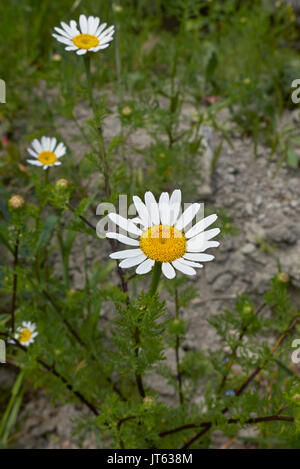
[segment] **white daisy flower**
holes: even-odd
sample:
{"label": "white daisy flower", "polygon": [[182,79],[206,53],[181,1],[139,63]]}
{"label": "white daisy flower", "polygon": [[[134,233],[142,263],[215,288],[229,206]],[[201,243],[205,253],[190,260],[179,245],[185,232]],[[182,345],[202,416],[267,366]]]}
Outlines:
{"label": "white daisy flower", "polygon": [[66,153],[66,146],[62,143],[57,144],[57,139],[43,136],[40,141],[37,139],[33,140],[31,147],[27,148],[28,153],[35,159],[28,159],[27,162],[33,165],[42,166],[45,170],[50,166],[56,166],[61,165],[61,161],[57,161]]}
{"label": "white daisy flower", "polygon": [[28,322],[24,321],[23,320],[22,325],[23,326],[18,327],[14,337],[20,344],[24,346],[28,346],[34,342],[35,338],[38,334],[36,330],[36,324],[29,321]]}
{"label": "white daisy flower", "polygon": [[214,228],[204,232],[206,228],[216,221],[217,215],[215,214],[205,217],[185,232],[185,228],[189,225],[199,211],[201,205],[197,203],[191,204],[180,216],[181,204],[181,190],[175,190],[172,194],[162,193],[157,204],[154,195],[150,192],[145,193],[145,203],[137,196],[132,197],[139,217],[129,220],[113,212],[108,215],[113,222],[131,235],[136,235],[137,239],[114,232],[108,232],[105,237],[115,239],[122,243],[134,247],[131,249],[115,252],[109,256],[113,259],[120,259],[120,268],[127,268],[137,266],[136,274],[145,274],[151,271],[156,261],[161,264],[163,273],[169,280],[176,276],[175,269],[187,275],[196,275],[196,268],[203,268],[203,263],[213,260],[214,256],[204,253],[208,248],[219,247],[219,242],[211,240],[220,233],[220,228]]}
{"label": "white daisy flower", "polygon": [[67,46],[64,50],[71,51],[75,51],[79,55],[85,55],[88,51],[97,52],[108,47],[113,39],[114,30],[114,26],[107,27],[106,29],[107,23],[100,24],[100,18],[91,16],[87,17],[84,15],[80,15],[79,20],[79,26],[75,20],[71,20],[69,25],[61,21],[61,28],[57,27],[54,28],[58,34],[52,34],[57,40]]}

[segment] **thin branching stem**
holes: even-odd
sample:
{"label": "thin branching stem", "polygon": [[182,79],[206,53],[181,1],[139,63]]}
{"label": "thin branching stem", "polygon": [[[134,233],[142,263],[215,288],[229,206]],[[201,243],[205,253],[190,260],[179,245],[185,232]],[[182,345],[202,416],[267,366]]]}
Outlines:
{"label": "thin branching stem", "polygon": [[[280,345],[287,336],[289,334],[290,334],[296,325],[299,319],[299,315],[293,318],[288,327],[280,336],[276,342],[271,350],[271,355],[275,355],[274,354]],[[235,392],[235,396],[238,396],[244,392],[245,390],[260,372],[266,364],[265,362],[256,368],[253,372]],[[207,422],[206,427],[196,434],[192,439],[185,443],[182,449],[186,449],[205,433],[209,431],[212,426],[212,422]],[[222,412],[224,414],[230,409],[226,406]]]}
{"label": "thin branching stem", "polygon": [[[68,381],[56,368],[54,364],[50,365],[43,360],[37,357],[36,361],[45,369],[50,373],[56,377],[66,386],[68,390],[72,393],[84,404],[92,411],[95,416],[99,415],[99,411],[83,394],[78,391],[76,391],[73,387]],[[18,347],[20,349],[25,352],[27,352],[27,351],[26,347],[22,346],[18,341],[14,339],[14,345]]]}
{"label": "thin branching stem", "polygon": [[13,276],[13,288],[11,306],[11,327],[12,333],[14,332],[15,328],[15,310],[16,308],[17,290],[18,277],[17,272],[18,263],[19,247],[19,243],[20,233],[21,232],[17,231],[17,235],[14,249]]}
{"label": "thin branching stem", "polygon": [[[184,398],[182,386],[182,374],[180,370],[180,359],[179,355],[180,343],[180,338],[178,334],[176,334],[175,344],[175,348],[176,370],[176,376],[178,384],[178,391],[179,401],[181,405],[184,403]],[[178,321],[180,312],[179,308],[179,305],[178,290],[176,286],[175,289],[175,304],[176,318]]]}
{"label": "thin branching stem", "polygon": [[[238,341],[232,350],[232,353],[228,362],[226,370],[222,378],[218,391],[220,393],[224,388],[229,374],[237,355],[237,351],[240,345],[243,338],[247,332],[249,328],[250,324],[245,324],[242,328]],[[264,302],[257,310],[255,316],[256,318],[260,313],[265,307],[266,305]]]}

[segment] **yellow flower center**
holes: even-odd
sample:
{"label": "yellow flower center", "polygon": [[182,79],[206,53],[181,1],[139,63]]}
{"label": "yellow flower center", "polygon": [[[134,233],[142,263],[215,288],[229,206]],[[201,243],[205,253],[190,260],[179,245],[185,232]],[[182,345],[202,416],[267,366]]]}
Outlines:
{"label": "yellow flower center", "polygon": [[81,34],[76,36],[72,39],[72,40],[75,46],[76,46],[81,49],[87,49],[87,50],[98,46],[99,44],[99,40],[96,36],[88,34]]}
{"label": "yellow flower center", "polygon": [[32,333],[29,329],[24,329],[20,332],[19,337],[19,342],[21,343],[28,342],[30,340]]}
{"label": "yellow flower center", "polygon": [[53,152],[47,151],[43,151],[45,152],[41,152],[38,157],[38,160],[45,165],[53,165],[57,160],[56,154]]}
{"label": "yellow flower center", "polygon": [[158,262],[171,262],[183,256],[186,251],[186,239],[183,233],[172,226],[164,225],[156,225],[146,230],[140,237],[140,247],[147,257]]}

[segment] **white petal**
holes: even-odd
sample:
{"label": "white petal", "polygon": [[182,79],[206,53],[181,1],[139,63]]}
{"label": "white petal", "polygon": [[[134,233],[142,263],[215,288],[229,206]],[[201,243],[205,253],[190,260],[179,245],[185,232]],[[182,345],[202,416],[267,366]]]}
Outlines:
{"label": "white petal", "polygon": [[59,150],[56,149],[54,152],[56,155],[56,156],[58,159],[65,155],[66,151],[66,150],[65,146],[64,148],[62,148]]}
{"label": "white petal", "polygon": [[38,139],[34,139],[32,143],[32,146],[37,152],[39,154],[43,151],[40,141]]}
{"label": "white petal", "polygon": [[220,229],[219,228],[215,228],[204,232],[203,232],[196,236],[192,238],[188,241],[188,245],[192,245],[194,246],[199,245],[200,249],[204,243],[208,241],[212,238],[216,236],[220,233]]}
{"label": "white petal", "polygon": [[108,28],[100,34],[97,35],[99,36],[97,36],[99,40],[100,41],[104,40],[106,37],[111,36],[114,32],[114,26],[111,26]]}
{"label": "white petal", "polygon": [[[220,229],[218,228],[213,228],[215,229],[208,230],[204,232],[204,236],[207,241],[216,236],[220,233]],[[197,238],[192,238],[195,239]]]}
{"label": "white petal", "polygon": [[61,22],[61,25],[64,30],[71,36],[73,35],[74,29],[74,22],[75,24],[75,28],[79,34],[79,31],[77,29],[77,23],[73,20],[72,20],[69,26],[67,23],[63,22]]}
{"label": "white petal", "polygon": [[122,268],[129,268],[137,265],[144,261],[147,257],[145,254],[142,254],[138,256],[133,258],[128,258],[120,262],[119,266]]}
{"label": "white petal", "polygon": [[47,151],[48,150],[47,145],[47,139],[44,135],[41,139],[41,143],[43,151]]}
{"label": "white petal", "polygon": [[101,50],[105,49],[110,46],[109,45],[109,44],[104,44],[106,45],[101,45],[96,49]]}
{"label": "white petal", "polygon": [[149,191],[145,193],[145,204],[150,215],[150,218],[151,226],[160,224],[160,221],[159,208],[155,198],[152,192]]}
{"label": "white petal", "polygon": [[88,52],[87,51],[86,49],[81,49],[77,50],[76,54],[79,55],[84,55]]}
{"label": "white petal", "polygon": [[99,52],[97,51],[101,50],[101,46],[97,46],[97,47],[90,48],[89,51],[94,52]]}
{"label": "white petal", "polygon": [[95,35],[96,32],[98,28],[100,23],[100,19],[99,17],[95,17],[94,20],[93,26],[90,30],[90,34]]}
{"label": "white petal", "polygon": [[110,258],[115,259],[124,259],[132,257],[136,257],[139,255],[143,254],[143,251],[140,249],[129,249],[131,250],[126,250],[115,252],[110,254]]}
{"label": "white petal", "polygon": [[142,201],[138,196],[133,196],[133,201],[139,216],[145,229],[149,227],[150,225],[150,219],[148,211],[145,205]]}
{"label": "white petal", "polygon": [[139,246],[139,241],[128,237],[124,235],[117,233],[112,232],[108,232],[107,234],[106,232],[106,237],[111,239],[115,239],[120,242],[127,245],[132,246]]}
{"label": "white petal", "polygon": [[48,151],[50,151],[51,145],[51,139],[50,137],[46,137],[46,147]]}
{"label": "white petal", "polygon": [[36,158],[38,158],[38,153],[31,149],[32,148],[27,148],[28,153],[32,156]]}
{"label": "white petal", "polygon": [[177,221],[181,206],[181,190],[177,190],[179,189],[175,190],[174,190],[170,198],[170,210],[171,214],[170,221],[170,225],[173,226],[176,222]]}
{"label": "white petal", "polygon": [[106,45],[107,48],[109,44],[113,39],[113,37],[111,36],[106,36],[108,37],[103,38],[99,44],[99,47],[102,47],[100,46],[104,47]]}
{"label": "white petal", "polygon": [[204,241],[200,243],[201,242],[191,242],[194,240],[188,240],[187,243],[187,251],[190,252],[203,252],[210,248],[219,247],[220,243],[217,241]]}
{"label": "white petal", "polygon": [[87,33],[91,35],[93,35],[94,27],[94,18],[93,16],[89,16],[87,20]]}
{"label": "white petal", "polygon": [[163,192],[160,197],[159,200],[159,208],[161,223],[165,225],[170,225],[170,212],[169,195],[167,192]]}
{"label": "white petal", "polygon": [[70,29],[72,36],[73,37],[80,34],[80,32],[77,27],[77,22],[75,20],[71,20],[70,23]]}
{"label": "white petal", "polygon": [[198,212],[201,206],[201,205],[197,203],[193,203],[195,204],[190,205],[183,213],[176,223],[175,222],[175,227],[179,230],[183,230],[193,219]]}
{"label": "white petal", "polygon": [[53,152],[57,142],[57,140],[55,137],[51,139],[50,147],[50,151],[51,151]]}
{"label": "white petal", "polygon": [[182,257],[178,259],[177,260],[177,261],[183,264],[191,267],[202,268],[203,268],[203,265],[196,262],[195,262],[188,260],[187,260]]}
{"label": "white petal", "polygon": [[140,218],[138,217],[134,217],[136,218],[131,219],[132,222],[139,225],[143,225],[143,224]]}
{"label": "white petal", "polygon": [[95,37],[96,35],[99,39],[99,37],[104,30],[107,25],[107,23],[102,23],[98,28],[95,33]]}
{"label": "white petal", "polygon": [[58,34],[58,35],[66,38],[67,39],[71,40],[72,38],[71,34],[63,29],[62,29],[58,27],[54,27],[54,29]]}
{"label": "white petal", "polygon": [[145,274],[149,272],[150,272],[153,267],[155,263],[155,261],[151,259],[147,259],[139,265],[136,270],[136,273],[139,274]]}
{"label": "white petal", "polygon": [[66,152],[66,148],[65,146],[62,142],[58,144],[54,152],[56,154],[57,158],[59,158],[65,154]]}
{"label": "white petal", "polygon": [[200,253],[185,253],[183,257],[188,260],[195,261],[203,262],[207,262],[212,261],[215,257],[212,255]]}
{"label": "white petal", "polygon": [[66,38],[62,36],[59,36],[55,34],[51,35],[59,41],[59,42],[67,45],[70,46],[73,44],[71,40]]}
{"label": "white petal", "polygon": [[81,16],[80,14],[79,21],[81,31],[83,34],[87,34],[88,32],[88,25],[86,16],[82,14]]}
{"label": "white petal", "polygon": [[175,271],[171,264],[167,262],[166,263],[162,263],[162,271],[166,278],[171,279],[173,279],[176,275]]}
{"label": "white petal", "polygon": [[35,159],[37,160],[32,160],[28,159],[27,162],[32,165],[38,166],[42,166],[42,164],[39,160]]}
{"label": "white petal", "polygon": [[122,228],[126,231],[132,234],[140,236],[142,235],[142,231],[130,220],[126,219],[123,217],[117,214],[113,213],[109,213],[108,216],[114,223]]}
{"label": "white petal", "polygon": [[172,265],[178,270],[187,275],[196,275],[196,271],[191,267],[182,263],[177,260],[176,260],[172,262]]}
{"label": "white petal", "polygon": [[197,223],[189,230],[187,232],[185,235],[187,239],[191,238],[197,235],[203,231],[209,226],[216,221],[218,215],[214,214],[204,218]]}

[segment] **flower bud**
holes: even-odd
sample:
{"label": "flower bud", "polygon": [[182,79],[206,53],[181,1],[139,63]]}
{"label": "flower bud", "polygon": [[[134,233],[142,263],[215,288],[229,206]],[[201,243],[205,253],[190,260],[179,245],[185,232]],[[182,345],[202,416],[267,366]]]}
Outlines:
{"label": "flower bud", "polygon": [[176,318],[170,323],[170,327],[169,330],[172,334],[179,335],[184,334],[185,332],[185,325],[184,321],[177,318]]}
{"label": "flower bud", "polygon": [[145,396],[145,398],[143,400],[143,405],[146,409],[150,409],[153,408],[155,401],[153,397],[151,396]]}
{"label": "flower bud", "polygon": [[243,306],[243,314],[247,316],[251,314],[252,314],[253,310],[252,306],[248,304],[247,304]]}
{"label": "flower bud", "polygon": [[132,114],[132,108],[129,106],[125,106],[122,110],[122,115],[126,117]]}
{"label": "flower bud", "polygon": [[123,10],[122,6],[117,4],[113,4],[113,10],[117,13],[119,13],[123,11]]}
{"label": "flower bud", "polygon": [[25,202],[24,198],[22,196],[18,195],[13,195],[9,200],[8,204],[10,209],[13,210],[17,210],[24,206]]}
{"label": "flower bud", "polygon": [[52,59],[53,61],[57,62],[61,61],[62,58],[60,54],[53,54]]}
{"label": "flower bud", "polygon": [[280,272],[277,276],[278,281],[282,283],[288,283],[289,281],[289,275],[285,272]]}
{"label": "flower bud", "polygon": [[59,179],[56,183],[55,187],[59,190],[60,189],[64,189],[68,187],[69,185],[69,181],[66,179]]}

